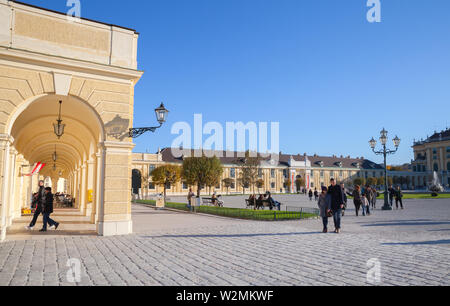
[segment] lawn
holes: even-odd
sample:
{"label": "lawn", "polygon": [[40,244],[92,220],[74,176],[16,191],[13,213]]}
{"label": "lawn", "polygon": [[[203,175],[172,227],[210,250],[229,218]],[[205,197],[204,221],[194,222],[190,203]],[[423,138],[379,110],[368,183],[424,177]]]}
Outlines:
{"label": "lawn", "polygon": [[[232,208],[223,208],[207,206],[195,207],[195,212],[198,213],[208,214],[232,218],[252,220],[269,221],[298,220],[318,217],[318,212],[316,209],[300,208],[296,211],[281,211],[259,210]],[[168,208],[185,211],[190,211],[186,204],[167,202],[166,207]],[[157,206],[155,201],[136,201],[136,203],[153,206]]]}

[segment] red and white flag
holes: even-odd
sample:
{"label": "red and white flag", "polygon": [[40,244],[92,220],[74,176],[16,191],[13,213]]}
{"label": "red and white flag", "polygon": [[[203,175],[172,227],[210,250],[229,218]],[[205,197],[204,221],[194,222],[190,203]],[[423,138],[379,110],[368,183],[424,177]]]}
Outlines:
{"label": "red and white flag", "polygon": [[31,173],[23,175],[26,176],[33,176],[34,174],[38,174],[42,169],[42,168],[46,166],[46,164],[40,162],[36,163],[33,167],[33,169]]}

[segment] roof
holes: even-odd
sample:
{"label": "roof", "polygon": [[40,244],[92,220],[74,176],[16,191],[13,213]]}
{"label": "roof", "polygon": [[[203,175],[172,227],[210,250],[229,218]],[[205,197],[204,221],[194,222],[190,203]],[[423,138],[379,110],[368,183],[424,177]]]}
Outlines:
{"label": "roof", "polygon": [[414,142],[414,146],[417,146],[422,145],[428,143],[444,141],[446,141],[450,140],[450,128],[448,128],[444,131],[438,132],[436,132],[425,140],[417,141]]}
{"label": "roof", "polygon": [[[14,0],[10,0],[10,2],[11,2],[26,6],[42,10],[66,16],[67,14],[65,13],[49,9],[34,5],[26,3],[19,1]],[[120,28],[131,31],[138,35],[140,34],[134,29],[129,28],[113,24],[110,24],[96,20],[80,17],[80,19],[105,25],[110,26],[112,26]]]}
{"label": "roof", "polygon": [[[322,162],[324,168],[350,168],[371,170],[369,169],[378,170],[384,169],[378,164],[366,159],[362,158],[339,157],[335,156],[329,157],[314,155],[316,156],[300,155],[280,154],[278,166],[289,166],[291,158],[298,162],[305,161],[306,156],[311,163],[311,167],[316,168],[322,168],[320,162]],[[207,156],[223,156],[219,158],[222,164],[235,164],[238,157],[242,157],[245,153],[240,152],[222,151],[213,151],[203,150]],[[166,148],[161,151],[162,161],[169,163],[182,163],[184,157],[176,157],[172,152],[176,149],[170,148]],[[196,151],[201,154],[200,150],[184,149],[191,152],[191,156],[194,156]],[[271,157],[260,157],[264,160],[269,161]],[[342,162],[342,167],[340,165]]]}

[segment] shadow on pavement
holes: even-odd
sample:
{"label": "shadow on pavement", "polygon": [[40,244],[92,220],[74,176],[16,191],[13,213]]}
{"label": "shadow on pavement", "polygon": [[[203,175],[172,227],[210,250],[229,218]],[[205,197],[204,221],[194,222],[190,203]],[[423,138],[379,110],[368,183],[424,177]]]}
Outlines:
{"label": "shadow on pavement", "polygon": [[416,242],[398,243],[384,243],[381,245],[397,245],[401,246],[401,245],[405,246],[410,245],[441,245],[450,244],[450,240],[440,240],[436,241],[432,241]]}
{"label": "shadow on pavement", "polygon": [[240,234],[218,235],[206,235],[208,234],[202,235],[171,235],[151,236],[145,236],[141,238],[230,238],[251,237],[259,237],[280,236],[288,236],[309,235],[313,235],[322,234],[322,232],[306,232],[304,233],[283,233],[267,234],[263,233],[257,234]]}

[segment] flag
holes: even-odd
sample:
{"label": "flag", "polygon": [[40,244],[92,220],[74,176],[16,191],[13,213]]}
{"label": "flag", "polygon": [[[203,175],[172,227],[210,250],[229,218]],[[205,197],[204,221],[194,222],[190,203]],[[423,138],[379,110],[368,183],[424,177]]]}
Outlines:
{"label": "flag", "polygon": [[46,166],[46,164],[40,162],[36,163],[33,167],[33,169],[31,173],[23,175],[26,176],[33,176],[34,174],[38,174],[42,169],[42,168]]}

